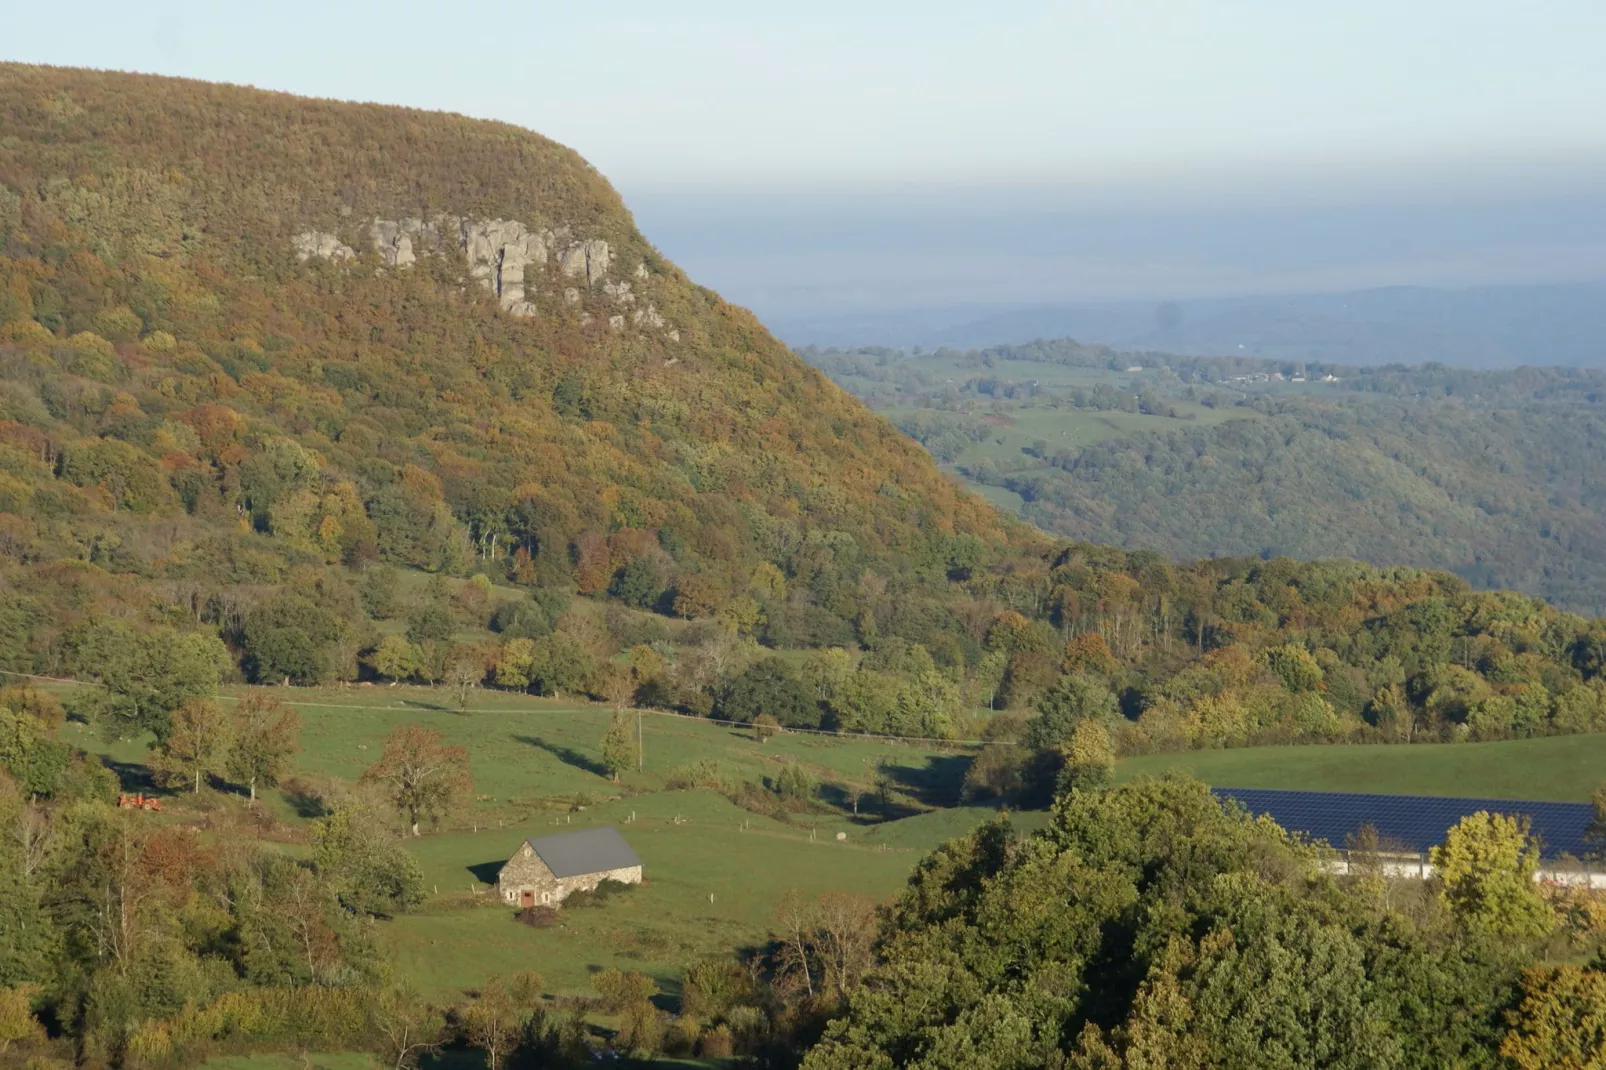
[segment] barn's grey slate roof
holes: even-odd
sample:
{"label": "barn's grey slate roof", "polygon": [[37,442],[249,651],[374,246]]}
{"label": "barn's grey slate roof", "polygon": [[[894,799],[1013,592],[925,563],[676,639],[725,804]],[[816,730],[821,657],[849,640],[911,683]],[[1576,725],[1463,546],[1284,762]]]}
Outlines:
{"label": "barn's grey slate roof", "polygon": [[557,879],[638,866],[643,863],[617,829],[610,825],[585,830],[528,839],[528,843]]}
{"label": "barn's grey slate roof", "polygon": [[1458,797],[1438,797],[1261,789],[1213,788],[1215,796],[1235,799],[1253,814],[1266,814],[1287,830],[1301,832],[1342,849],[1347,837],[1369,823],[1376,829],[1383,844],[1421,853],[1443,842],[1448,829],[1478,810],[1529,818],[1532,832],[1540,841],[1545,859],[1565,853],[1580,858],[1593,847],[1584,837],[1593,815],[1589,804]]}

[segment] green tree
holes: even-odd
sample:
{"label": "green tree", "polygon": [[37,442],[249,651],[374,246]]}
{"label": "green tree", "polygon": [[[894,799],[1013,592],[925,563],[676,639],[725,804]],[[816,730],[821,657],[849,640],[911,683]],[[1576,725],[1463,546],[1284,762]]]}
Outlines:
{"label": "green tree", "polygon": [[390,635],[384,637],[369,657],[369,661],[375,672],[396,682],[412,677],[420,671],[421,657],[416,646],[400,635]]}
{"label": "green tree", "polygon": [[574,637],[564,632],[553,632],[534,640],[531,652],[530,678],[539,693],[561,697],[563,693],[579,691],[596,671],[596,661]]}
{"label": "green tree", "polygon": [[79,672],[95,679],[101,685],[88,701],[106,730],[125,735],[149,730],[159,741],[166,738],[173,711],[189,700],[215,694],[220,674],[228,663],[227,651],[215,636],[175,632],[164,627],[142,628],[121,620],[93,626],[76,652],[74,662]]}
{"label": "green tree", "polygon": [[1028,747],[1041,750],[1056,747],[1068,741],[1077,724],[1087,718],[1114,722],[1119,716],[1119,704],[1114,694],[1100,677],[1069,673],[1037,699],[1037,714],[1027,722],[1024,741]]}
{"label": "green tree", "polygon": [[733,680],[721,699],[720,710],[724,718],[749,724],[759,714],[768,714],[784,727],[819,727],[821,707],[783,659],[772,657],[762,660],[749,667]]}
{"label": "green tree", "polygon": [[340,621],[307,599],[293,594],[282,594],[248,613],[241,627],[242,666],[253,681],[260,683],[277,683],[283,679],[298,684],[314,684],[324,681],[330,675],[332,647],[340,633]]}
{"label": "green tree", "polygon": [[256,801],[258,786],[271,787],[278,783],[299,747],[300,716],[290,706],[271,696],[252,694],[240,700],[234,708],[229,748],[224,768],[227,775],[237,783],[246,783],[252,803]]}
{"label": "green tree", "polygon": [[438,820],[461,802],[472,790],[469,755],[464,747],[445,744],[439,733],[417,725],[403,725],[395,729],[386,737],[380,759],[362,773],[361,782],[378,786],[390,803],[404,816],[413,836],[420,836],[420,824],[423,819]]}
{"label": "green tree", "polygon": [[370,916],[391,916],[416,906],[425,899],[424,876],[415,857],[401,846],[380,816],[356,798],[345,800],[330,813],[312,823],[315,865],[346,909]]}
{"label": "green tree", "polygon": [[635,717],[621,710],[615,712],[601,742],[602,763],[609,771],[614,782],[618,781],[621,773],[636,764],[637,748]]}
{"label": "green tree", "polygon": [[500,687],[523,691],[531,685],[534,666],[534,644],[530,638],[516,637],[507,640],[500,648],[494,670],[495,683]]}
{"label": "green tree", "polygon": [[1287,643],[1269,650],[1266,655],[1268,666],[1289,691],[1297,693],[1317,690],[1321,687],[1324,677],[1323,671],[1313,655],[1304,647],[1295,643]]}
{"label": "green tree", "polygon": [[1540,848],[1529,835],[1526,819],[1481,811],[1464,818],[1448,831],[1445,842],[1429,853],[1440,887],[1440,896],[1454,916],[1466,924],[1497,934],[1516,937],[1536,937],[1552,931],[1557,919],[1533,883],[1540,859]]}

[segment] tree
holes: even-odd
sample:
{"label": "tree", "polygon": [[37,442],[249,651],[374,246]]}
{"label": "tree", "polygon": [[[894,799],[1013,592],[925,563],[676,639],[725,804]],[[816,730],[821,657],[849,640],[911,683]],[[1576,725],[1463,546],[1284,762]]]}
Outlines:
{"label": "tree", "polygon": [[556,695],[579,690],[594,673],[596,661],[575,637],[563,631],[556,631],[533,640],[531,656],[532,660],[530,673],[532,684],[539,693]]}
{"label": "tree", "polygon": [[345,909],[372,916],[390,916],[418,905],[424,898],[424,876],[415,857],[395,841],[394,833],[373,807],[365,805],[361,796],[351,796],[338,803],[333,811],[313,823],[314,862]]}
{"label": "tree", "polygon": [[725,605],[729,595],[724,583],[715,576],[703,573],[682,576],[676,583],[672,604],[674,613],[682,618],[695,619],[713,616]]}
{"label": "tree", "polygon": [[219,677],[228,662],[227,652],[216,636],[178,632],[165,628],[139,628],[122,620],[103,623],[90,630],[74,656],[79,671],[96,679],[101,686],[90,702],[106,728],[124,735],[148,730],[160,741],[166,737],[172,712],[188,701],[216,693]]}
{"label": "tree", "polygon": [[976,666],[972,679],[979,693],[986,695],[986,704],[989,709],[995,709],[997,696],[1002,685],[1009,662],[1009,656],[1006,651],[999,649],[986,652]]}
{"label": "tree", "polygon": [[1500,1055],[1518,1070],[1597,1070],[1606,1065],[1606,972],[1594,967],[1561,966],[1553,969],[1532,968],[1523,975],[1523,1000],[1511,1016],[1511,1028],[1500,1046]]}
{"label": "tree", "polygon": [[26,984],[12,987],[0,987],[0,1055],[4,1055],[15,1043],[43,1040],[46,1032],[32,1013],[32,1000],[36,986]]}
{"label": "tree", "polygon": [[534,663],[534,644],[530,638],[516,637],[508,640],[500,647],[494,671],[497,686],[522,691],[530,687]]}
{"label": "tree", "polygon": [[225,765],[226,774],[238,783],[246,783],[252,803],[256,801],[258,786],[273,787],[280,779],[299,746],[299,716],[295,710],[275,697],[252,693],[235,705],[230,745]]}
{"label": "tree", "polygon": [[444,1019],[437,1011],[419,1001],[412,992],[388,987],[370,1003],[370,1018],[373,1029],[380,1039],[380,1049],[377,1053],[388,1070],[414,1070],[423,1056],[438,1053],[445,1027]]}
{"label": "tree", "polygon": [[438,599],[429,599],[414,608],[409,615],[406,633],[408,641],[418,646],[431,642],[444,642],[450,640],[457,628],[456,621],[446,603]]}
{"label": "tree", "polygon": [[1540,849],[1528,833],[1527,819],[1480,811],[1463,819],[1449,830],[1444,843],[1431,849],[1430,858],[1440,885],[1440,896],[1455,917],[1469,925],[1501,936],[1538,937],[1552,930],[1556,921],[1550,908],[1533,884],[1540,859]]}
{"label": "tree", "polygon": [[1031,749],[1046,749],[1058,746],[1069,740],[1077,724],[1084,719],[1115,721],[1119,716],[1119,705],[1115,696],[1100,678],[1079,674],[1070,674],[1062,678],[1036,700],[1038,712],[1027,724],[1024,741]]}
{"label": "tree", "polygon": [[466,714],[473,692],[484,678],[485,668],[475,651],[469,650],[459,650],[452,658],[446,669],[446,681],[460,713]]}
{"label": "tree", "polygon": [[438,733],[418,725],[404,725],[393,730],[386,738],[380,759],[363,773],[360,782],[382,786],[391,804],[405,817],[413,836],[420,835],[419,825],[423,819],[438,820],[458,804],[472,789],[469,754],[464,747],[446,745]]}
{"label": "tree", "polygon": [[1268,666],[1289,691],[1296,693],[1314,691],[1321,687],[1324,677],[1323,671],[1313,655],[1301,644],[1289,643],[1271,649],[1266,655]]}
{"label": "tree", "polygon": [[540,982],[537,974],[516,974],[510,984],[497,975],[489,977],[474,1000],[462,1013],[463,1027],[470,1044],[486,1053],[489,1070],[496,1070],[503,1059],[515,1046],[539,996]]}
{"label": "tree", "polygon": [[173,712],[169,732],[161,744],[161,757],[157,760],[158,772],[170,778],[190,782],[194,793],[199,791],[204,776],[223,773],[229,753],[231,721],[213,701],[192,698]]}
{"label": "tree", "polygon": [[315,684],[327,679],[331,669],[331,647],[340,635],[340,621],[306,598],[293,594],[282,594],[248,613],[241,627],[240,638],[244,653],[243,666],[251,679],[259,683],[276,683],[285,679],[298,684]]}
{"label": "tree", "polygon": [[601,743],[603,765],[608,769],[614,782],[618,782],[620,773],[635,764],[637,747],[634,719],[622,711],[617,711],[611,719]]}
{"label": "tree", "polygon": [[1093,718],[1084,718],[1075,725],[1069,739],[1063,746],[1063,763],[1056,785],[1058,791],[1075,790],[1089,790],[1103,787],[1113,780],[1115,768],[1115,753],[1108,731],[1102,722]]}
{"label": "tree", "polygon": [[390,635],[383,638],[368,660],[378,675],[390,678],[393,683],[410,677],[418,673],[421,662],[420,654],[415,646],[401,635]]}
{"label": "tree", "polygon": [[721,701],[720,707],[723,717],[748,724],[761,714],[768,714],[784,727],[818,727],[820,723],[820,707],[807,686],[798,679],[786,662],[775,656],[756,662],[732,681]]}

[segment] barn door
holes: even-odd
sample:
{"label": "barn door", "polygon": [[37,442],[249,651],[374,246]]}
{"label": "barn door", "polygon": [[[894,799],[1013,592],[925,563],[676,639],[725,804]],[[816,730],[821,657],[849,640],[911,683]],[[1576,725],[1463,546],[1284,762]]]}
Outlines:
{"label": "barn door", "polygon": [[526,889],[520,891],[520,906],[526,908],[535,906],[535,891]]}

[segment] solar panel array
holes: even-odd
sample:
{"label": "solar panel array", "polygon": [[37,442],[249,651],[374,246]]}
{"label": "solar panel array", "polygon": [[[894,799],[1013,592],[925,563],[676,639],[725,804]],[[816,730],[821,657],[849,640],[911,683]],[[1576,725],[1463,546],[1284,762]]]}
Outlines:
{"label": "solar panel array", "polygon": [[1422,852],[1443,842],[1447,831],[1464,817],[1482,811],[1527,817],[1547,859],[1566,854],[1581,859],[1595,847],[1583,838],[1593,815],[1588,804],[1492,799],[1322,792],[1289,790],[1213,788],[1215,796],[1234,799],[1253,814],[1266,814],[1287,830],[1301,832],[1315,840],[1326,840],[1332,847],[1345,848],[1347,838],[1368,824],[1376,828],[1382,849]]}

